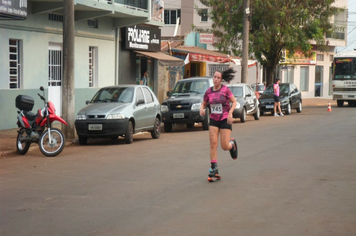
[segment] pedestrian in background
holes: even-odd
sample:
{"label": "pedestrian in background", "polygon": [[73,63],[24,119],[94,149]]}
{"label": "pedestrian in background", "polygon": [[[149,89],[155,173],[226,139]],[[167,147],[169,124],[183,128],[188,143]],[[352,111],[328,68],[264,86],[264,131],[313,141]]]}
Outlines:
{"label": "pedestrian in background", "polygon": [[231,137],[233,118],[232,114],[237,104],[237,102],[234,96],[228,87],[222,84],[222,80],[229,82],[233,79],[235,71],[230,68],[225,72],[215,71],[213,78],[213,86],[207,89],[204,95],[203,102],[200,109],[200,115],[204,116],[206,112],[205,109],[209,103],[210,109],[209,137],[210,141],[210,154],[211,168],[209,171],[208,180],[211,181],[212,176],[220,180],[217,164],[217,151],[219,136],[220,134],[220,142],[223,150],[230,150],[230,154],[233,159],[237,159],[238,152],[237,149],[237,145],[235,139]]}
{"label": "pedestrian in background", "polygon": [[[284,116],[281,110],[279,95],[280,97],[280,86],[279,88],[280,79],[276,78],[278,79],[275,79],[275,82],[273,86],[274,90],[274,115],[275,117]],[[277,110],[277,106],[280,114],[281,115],[278,115]]]}
{"label": "pedestrian in background", "polygon": [[142,71],[141,74],[141,78],[140,85],[147,85],[147,71]]}
{"label": "pedestrian in background", "polygon": [[164,9],[164,2],[161,0],[156,0],[155,3],[157,4],[158,14],[156,17],[160,20],[161,20],[162,13]]}

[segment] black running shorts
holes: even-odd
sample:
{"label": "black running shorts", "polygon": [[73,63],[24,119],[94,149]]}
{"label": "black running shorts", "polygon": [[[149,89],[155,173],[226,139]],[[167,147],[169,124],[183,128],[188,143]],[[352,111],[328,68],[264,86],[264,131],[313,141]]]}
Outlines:
{"label": "black running shorts", "polygon": [[274,101],[276,102],[280,102],[279,96],[274,95]]}
{"label": "black running shorts", "polygon": [[225,119],[221,121],[217,121],[213,119],[210,119],[210,121],[209,125],[212,126],[217,127],[221,129],[228,129],[232,130],[232,125],[231,125],[227,123],[227,119]]}

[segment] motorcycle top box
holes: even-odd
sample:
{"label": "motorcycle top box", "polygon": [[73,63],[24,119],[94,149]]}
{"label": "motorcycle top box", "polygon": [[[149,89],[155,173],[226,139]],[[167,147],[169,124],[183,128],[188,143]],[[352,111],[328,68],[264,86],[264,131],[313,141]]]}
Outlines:
{"label": "motorcycle top box", "polygon": [[33,109],[34,103],[34,99],[31,97],[27,95],[18,95],[16,98],[16,108],[21,109],[19,110],[31,111]]}

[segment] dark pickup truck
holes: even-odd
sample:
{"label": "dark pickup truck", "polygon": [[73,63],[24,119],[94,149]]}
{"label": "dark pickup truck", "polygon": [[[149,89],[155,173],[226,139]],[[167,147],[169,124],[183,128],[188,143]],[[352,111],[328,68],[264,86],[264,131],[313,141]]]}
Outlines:
{"label": "dark pickup truck", "polygon": [[164,128],[165,132],[172,132],[172,124],[186,124],[187,128],[192,128],[195,123],[202,123],[203,130],[209,130],[209,109],[206,109],[206,113],[205,116],[200,116],[200,108],[203,101],[203,97],[206,91],[209,87],[213,86],[213,79],[210,77],[193,77],[195,78],[184,79],[179,81],[175,84],[174,88],[171,92],[167,92],[168,99],[164,100],[161,106],[162,120],[164,124]]}

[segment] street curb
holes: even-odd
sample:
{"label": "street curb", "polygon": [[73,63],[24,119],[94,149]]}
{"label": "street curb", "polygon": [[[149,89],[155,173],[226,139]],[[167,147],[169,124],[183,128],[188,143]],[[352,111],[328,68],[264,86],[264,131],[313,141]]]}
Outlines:
{"label": "street curb", "polygon": [[[14,150],[4,151],[0,151],[0,158],[7,157],[10,155],[21,155],[19,154],[18,154],[16,149]],[[65,146],[65,147],[68,146],[74,145],[76,144],[75,140],[73,140],[67,141],[66,139]],[[34,143],[33,144],[34,145],[36,145],[36,146],[32,146],[32,144],[31,145],[28,151],[29,152],[36,149],[40,150],[39,149],[38,144]]]}

